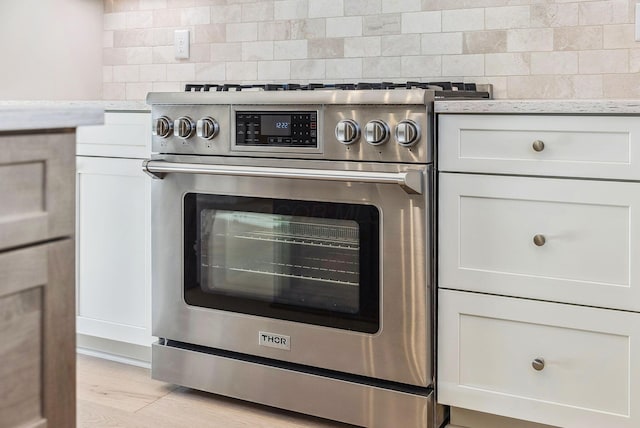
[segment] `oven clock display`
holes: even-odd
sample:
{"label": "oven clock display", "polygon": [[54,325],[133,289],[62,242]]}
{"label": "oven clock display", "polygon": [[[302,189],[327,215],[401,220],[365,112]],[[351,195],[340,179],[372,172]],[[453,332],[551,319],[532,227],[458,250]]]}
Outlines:
{"label": "oven clock display", "polygon": [[236,145],[249,146],[292,147],[318,147],[318,111],[294,111],[260,112],[236,111]]}

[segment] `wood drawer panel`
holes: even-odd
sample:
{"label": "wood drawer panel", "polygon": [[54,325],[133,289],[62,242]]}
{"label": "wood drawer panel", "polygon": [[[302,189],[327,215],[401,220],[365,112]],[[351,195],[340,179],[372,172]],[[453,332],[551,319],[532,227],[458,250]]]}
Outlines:
{"label": "wood drawer panel", "polygon": [[[615,182],[487,176],[441,173],[440,178],[439,223],[439,286],[443,288],[460,289],[512,296],[640,311],[640,272],[638,263],[640,238],[640,184]],[[533,239],[537,235],[545,236],[545,245],[537,246]]]}
{"label": "wood drawer panel", "polygon": [[135,158],[146,158],[150,156],[151,148],[151,112],[105,112],[104,125],[88,126],[82,126],[77,128],[77,149],[78,155]]}
{"label": "wood drawer panel", "polygon": [[[479,172],[530,175],[632,179],[640,180],[640,122],[637,117],[595,116],[457,115],[439,115],[438,120],[438,164],[441,171]],[[538,152],[533,149],[533,143],[536,139],[544,142],[544,149]]]}
{"label": "wood drawer panel", "polygon": [[[438,402],[449,405],[568,428],[639,427],[640,400],[638,396],[640,351],[638,340],[640,332],[640,315],[626,312],[444,290],[439,290]],[[544,359],[544,367],[538,372],[531,364],[535,358]]]}
{"label": "wood drawer panel", "polygon": [[74,192],[75,148],[73,132],[62,133],[19,135],[0,135],[0,195],[2,199],[0,210],[0,250],[72,235],[75,228],[75,218],[73,208]]}

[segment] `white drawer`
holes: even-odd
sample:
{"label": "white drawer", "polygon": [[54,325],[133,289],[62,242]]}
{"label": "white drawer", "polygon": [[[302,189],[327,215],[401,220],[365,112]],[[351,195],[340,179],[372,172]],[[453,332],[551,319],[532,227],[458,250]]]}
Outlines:
{"label": "white drawer", "polygon": [[[478,172],[532,175],[633,179],[640,179],[640,117],[602,116],[487,115],[444,115],[438,115],[438,169],[444,171]],[[545,144],[541,152],[533,149],[534,141],[541,141]]]}
{"label": "white drawer", "polygon": [[77,128],[77,156],[95,156],[137,158],[149,158],[151,150],[151,112],[126,112],[105,112],[105,118],[104,125],[90,126],[82,126]]}
{"label": "white drawer", "polygon": [[[439,181],[438,287],[603,307],[640,311],[640,200],[640,184],[634,183],[475,175],[440,173]],[[544,237],[545,243],[539,247],[534,241],[536,235]]]}
{"label": "white drawer", "polygon": [[[461,292],[439,290],[438,376],[437,395],[439,403],[567,428],[640,427],[640,369],[640,314]],[[533,367],[535,358],[544,362],[537,370]]]}

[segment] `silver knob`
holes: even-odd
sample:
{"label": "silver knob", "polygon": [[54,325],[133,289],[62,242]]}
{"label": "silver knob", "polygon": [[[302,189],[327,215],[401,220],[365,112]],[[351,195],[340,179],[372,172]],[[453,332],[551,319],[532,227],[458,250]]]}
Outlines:
{"label": "silver knob", "polygon": [[532,147],[534,151],[539,152],[543,151],[545,146],[543,141],[540,140],[536,140],[532,143]]}
{"label": "silver knob", "polygon": [[395,130],[395,136],[397,143],[404,147],[408,147],[413,146],[417,142],[420,137],[420,129],[418,125],[414,122],[410,120],[402,120],[396,125]]}
{"label": "silver knob", "polygon": [[537,371],[541,371],[543,370],[545,366],[545,362],[543,358],[541,357],[537,357],[539,358],[535,358],[532,362],[532,367]]}
{"label": "silver knob", "polygon": [[152,130],[152,134],[159,137],[164,138],[168,137],[173,129],[173,124],[169,118],[165,116],[163,116],[154,120]]}
{"label": "silver knob", "polygon": [[336,126],[335,131],[335,135],[338,141],[343,144],[348,145],[353,143],[359,139],[360,135],[360,128],[356,122],[350,119],[340,120]]}
{"label": "silver knob", "polygon": [[374,145],[380,145],[385,143],[389,138],[390,131],[388,126],[385,122],[378,120],[372,120],[366,124],[364,129],[365,139],[369,144]]}
{"label": "silver knob", "polygon": [[545,235],[537,234],[533,237],[533,241],[535,245],[540,247],[541,246],[545,245],[546,241],[546,238],[543,236]]}
{"label": "silver knob", "polygon": [[209,140],[213,138],[218,134],[219,130],[219,126],[218,122],[214,119],[210,117],[205,117],[198,120],[196,124],[196,133],[198,137]]}
{"label": "silver knob", "polygon": [[192,119],[186,116],[175,119],[173,128],[174,132],[174,136],[179,137],[185,139],[190,138],[194,134],[195,130],[195,124]]}

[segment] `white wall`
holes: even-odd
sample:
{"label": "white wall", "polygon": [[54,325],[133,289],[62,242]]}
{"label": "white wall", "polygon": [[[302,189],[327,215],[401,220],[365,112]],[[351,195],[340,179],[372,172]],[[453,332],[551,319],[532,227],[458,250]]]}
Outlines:
{"label": "white wall", "polygon": [[0,100],[85,100],[102,98],[102,70],[103,0],[0,0]]}

